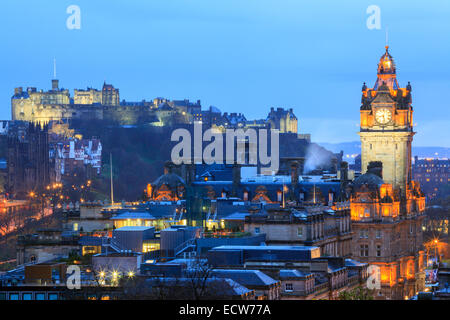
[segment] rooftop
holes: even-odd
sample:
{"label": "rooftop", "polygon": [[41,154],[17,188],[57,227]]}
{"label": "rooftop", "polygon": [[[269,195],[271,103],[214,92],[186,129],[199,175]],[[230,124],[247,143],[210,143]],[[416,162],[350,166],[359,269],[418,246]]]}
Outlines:
{"label": "rooftop", "polygon": [[117,220],[134,219],[153,220],[157,219],[154,216],[147,212],[143,211],[128,211],[119,214],[114,217],[110,218],[113,220]]}
{"label": "rooftop", "polygon": [[247,270],[225,269],[216,269],[212,271],[212,275],[218,277],[223,278],[227,278],[231,279],[244,286],[266,286],[275,284],[279,282],[279,281],[273,279],[262,272],[258,270]]}

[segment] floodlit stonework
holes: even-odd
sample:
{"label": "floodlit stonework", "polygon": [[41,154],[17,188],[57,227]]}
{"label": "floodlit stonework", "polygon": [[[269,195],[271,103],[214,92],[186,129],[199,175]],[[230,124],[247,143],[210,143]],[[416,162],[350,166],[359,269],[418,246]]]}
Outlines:
{"label": "floodlit stonework", "polygon": [[355,232],[353,239],[353,258],[379,267],[381,287],[376,289],[376,299],[406,299],[424,290],[424,252],[422,246],[422,224],[425,207],[425,198],[419,184],[411,179],[411,146],[414,134],[413,127],[411,97],[411,86],[408,82],[407,88],[400,88],[397,82],[395,64],[386,46],[386,52],[379,61],[377,80],[373,89],[368,89],[364,83],[361,109],[361,127],[360,132],[362,151],[361,155],[363,174],[353,181],[351,204],[352,227]]}

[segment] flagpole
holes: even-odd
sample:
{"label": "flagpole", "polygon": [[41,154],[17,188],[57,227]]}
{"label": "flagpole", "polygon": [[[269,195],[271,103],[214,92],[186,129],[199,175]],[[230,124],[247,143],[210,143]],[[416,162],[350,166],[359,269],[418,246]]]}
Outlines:
{"label": "flagpole", "polygon": [[110,153],[110,177],[111,193],[111,203],[112,207],[114,205],[114,201],[113,186],[113,175],[112,158],[112,153]]}

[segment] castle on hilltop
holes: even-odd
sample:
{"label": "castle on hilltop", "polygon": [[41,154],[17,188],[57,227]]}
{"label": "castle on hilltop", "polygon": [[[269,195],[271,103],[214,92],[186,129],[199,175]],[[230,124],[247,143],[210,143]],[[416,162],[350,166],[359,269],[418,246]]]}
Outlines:
{"label": "castle on hilltop", "polygon": [[34,87],[29,87],[25,90],[21,87],[15,88],[14,94],[11,99],[11,108],[12,120],[19,120],[37,123],[47,123],[51,121],[84,120],[104,120],[120,125],[134,125],[147,124],[155,126],[167,126],[183,124],[191,124],[197,121],[219,128],[248,128],[253,127],[278,129],[282,133],[298,133],[298,121],[292,109],[286,110],[282,108],[272,108],[266,119],[254,120],[247,120],[242,113],[223,113],[217,108],[212,106],[203,111],[200,100],[192,102],[187,99],[181,100],[170,100],[158,97],[151,101],[131,102],[120,100],[119,90],[112,85],[104,83],[102,90],[91,88],[85,90],[75,89],[72,97],[69,90],[59,87],[59,81],[54,79],[51,90],[46,91],[38,90]]}

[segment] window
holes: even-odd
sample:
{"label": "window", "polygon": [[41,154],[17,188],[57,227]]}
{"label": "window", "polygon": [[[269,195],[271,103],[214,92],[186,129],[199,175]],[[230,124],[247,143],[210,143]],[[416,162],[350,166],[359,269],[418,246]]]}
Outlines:
{"label": "window", "polygon": [[259,234],[260,232],[260,228],[259,227],[255,227],[254,232],[256,233],[254,234]]}
{"label": "window", "polygon": [[376,230],[376,238],[379,239],[381,238],[382,232],[381,230]]}
{"label": "window", "polygon": [[160,250],[160,244],[158,243],[143,243],[143,247],[142,252],[146,253],[147,252],[151,252]]}
{"label": "window", "polygon": [[23,293],[22,296],[22,300],[32,300],[32,293]]}
{"label": "window", "polygon": [[78,231],[78,223],[74,223],[73,226],[73,231]]}
{"label": "window", "polygon": [[49,293],[48,295],[48,299],[51,300],[58,300],[58,294],[56,293]]}
{"label": "window", "polygon": [[282,201],[282,193],[283,192],[279,191],[277,193],[277,201],[280,202]]}
{"label": "window", "polygon": [[10,293],[9,296],[9,300],[19,300],[19,294],[17,293]]}
{"label": "window", "polygon": [[360,245],[360,256],[363,257],[368,257],[368,252],[369,250],[368,245]]}
{"label": "window", "polygon": [[35,300],[45,300],[45,293],[36,293],[35,296]]}
{"label": "window", "polygon": [[303,227],[298,227],[297,229],[297,233],[298,237],[302,237],[303,235]]}
{"label": "window", "polygon": [[367,229],[364,229],[360,230],[360,238],[363,239],[367,239],[368,237],[368,231]]}
{"label": "window", "polygon": [[293,284],[291,283],[286,283],[285,286],[285,291],[288,292],[292,292],[293,290]]}
{"label": "window", "polygon": [[376,255],[377,257],[381,257],[381,245],[377,245],[376,248]]}

